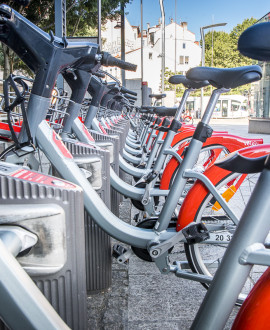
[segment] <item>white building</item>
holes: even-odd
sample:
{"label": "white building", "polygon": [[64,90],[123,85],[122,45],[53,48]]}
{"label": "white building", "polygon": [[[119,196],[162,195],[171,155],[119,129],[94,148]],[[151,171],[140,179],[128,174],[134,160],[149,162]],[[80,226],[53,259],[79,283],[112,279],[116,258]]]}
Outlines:
{"label": "white building", "polygon": [[[165,67],[174,72],[176,71],[185,74],[188,69],[199,65],[201,58],[201,49],[198,42],[196,42],[194,33],[190,32],[187,28],[187,23],[185,22],[178,24],[171,20],[171,23],[165,27]],[[147,30],[143,30],[143,80],[148,82],[148,86],[152,89],[154,93],[159,93],[161,84],[161,51],[162,47],[161,34],[161,24],[151,27],[148,25]],[[141,36],[139,26],[131,26],[125,17],[125,60],[137,65],[137,72],[132,72],[126,71],[126,79],[141,79]],[[121,28],[114,28],[119,26],[116,21],[107,21],[102,34],[103,44],[102,49],[109,52],[115,56],[121,57]],[[119,79],[121,79],[121,74],[119,69],[109,67],[108,71]]]}
{"label": "white building", "polygon": [[[195,34],[191,32],[187,29],[187,24],[188,23],[184,22],[179,25],[171,20],[171,23],[165,27],[165,67],[174,72],[176,71],[185,74],[189,68],[194,67],[199,65],[201,60],[201,48],[198,43],[195,39]],[[155,51],[161,53],[162,46],[162,42],[161,35],[162,32],[160,27],[156,28],[157,27],[153,28],[149,28],[149,41]]]}

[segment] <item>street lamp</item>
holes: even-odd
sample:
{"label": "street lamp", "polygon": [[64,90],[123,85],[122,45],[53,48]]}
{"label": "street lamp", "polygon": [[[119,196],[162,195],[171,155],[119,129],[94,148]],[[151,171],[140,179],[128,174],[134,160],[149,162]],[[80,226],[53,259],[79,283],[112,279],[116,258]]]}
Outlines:
{"label": "street lamp", "polygon": [[[164,83],[165,65],[165,14],[163,0],[159,0],[160,4],[160,8],[162,17],[162,40],[161,63],[161,93],[164,93]],[[164,102],[164,101],[162,98],[162,106]]]}
{"label": "street lamp", "polygon": [[[226,23],[218,23],[216,24],[208,25],[200,28],[201,39],[202,43],[201,64],[203,66],[205,66],[205,39],[204,30],[211,28],[222,26],[224,26],[228,24]],[[201,90],[201,112],[202,114],[203,106],[203,87]],[[213,48],[213,43],[212,46]]]}

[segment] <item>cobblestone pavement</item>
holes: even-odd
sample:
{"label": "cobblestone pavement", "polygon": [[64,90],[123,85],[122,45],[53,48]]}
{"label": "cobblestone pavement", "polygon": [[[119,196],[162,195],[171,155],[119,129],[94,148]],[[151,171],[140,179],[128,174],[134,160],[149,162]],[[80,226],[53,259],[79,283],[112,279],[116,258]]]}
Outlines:
{"label": "cobblestone pavement", "polygon": [[[120,265],[113,261],[112,276],[112,287],[105,292],[93,295],[88,298],[88,318],[89,329],[128,330],[142,329],[147,330],[161,329],[168,330],[180,329],[181,330],[189,329],[199,307],[205,293],[205,289],[199,283],[177,278],[172,274],[162,276],[154,264],[145,262],[133,255],[130,259],[128,266]],[[233,134],[238,134],[244,137],[263,137],[266,143],[270,143],[270,135],[262,135],[248,134],[247,120],[230,121],[213,120],[212,125],[215,129],[222,130],[226,130]],[[135,212],[128,200],[124,200],[120,206],[120,213],[123,220],[129,222]],[[183,246],[179,245],[175,250],[173,257],[179,260],[185,260],[185,256],[183,252]],[[237,313],[238,308],[235,306],[232,317]],[[229,329],[231,324],[229,319],[225,329]]]}

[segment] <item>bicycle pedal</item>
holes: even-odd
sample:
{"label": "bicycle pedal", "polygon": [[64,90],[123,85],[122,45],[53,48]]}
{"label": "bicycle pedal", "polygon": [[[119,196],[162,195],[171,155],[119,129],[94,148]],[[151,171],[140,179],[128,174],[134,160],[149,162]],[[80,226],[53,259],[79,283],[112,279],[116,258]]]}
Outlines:
{"label": "bicycle pedal", "polygon": [[210,236],[209,232],[206,227],[203,223],[198,223],[200,224],[192,224],[182,230],[182,232],[185,238],[186,238],[187,244],[191,245],[194,244],[202,242],[210,238]]}
{"label": "bicycle pedal", "polygon": [[118,244],[115,244],[113,247],[113,251],[112,256],[116,259],[119,264],[128,264],[129,259],[131,255],[132,251],[131,249],[127,249],[123,246]]}

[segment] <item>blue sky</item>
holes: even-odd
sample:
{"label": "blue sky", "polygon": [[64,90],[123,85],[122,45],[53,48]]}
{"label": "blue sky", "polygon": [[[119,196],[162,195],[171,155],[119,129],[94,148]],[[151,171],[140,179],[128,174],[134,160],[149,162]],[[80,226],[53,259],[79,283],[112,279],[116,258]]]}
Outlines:
{"label": "blue sky", "polygon": [[[177,0],[177,22],[184,21],[188,21],[188,29],[192,32],[196,34],[196,39],[200,40],[200,27],[213,24],[226,22],[228,26],[216,29],[228,32],[231,31],[233,27],[240,23],[246,18],[254,17],[254,18],[259,19],[270,11],[270,0],[214,0]],[[159,0],[143,0],[143,14],[144,28],[146,28],[146,23],[150,23],[151,26],[157,24],[160,16],[161,18]],[[127,18],[132,25],[140,25],[141,20],[140,11],[140,0],[132,0],[132,2],[126,6]],[[171,16],[175,20],[175,0],[164,0],[164,1],[166,23],[167,25]]]}

